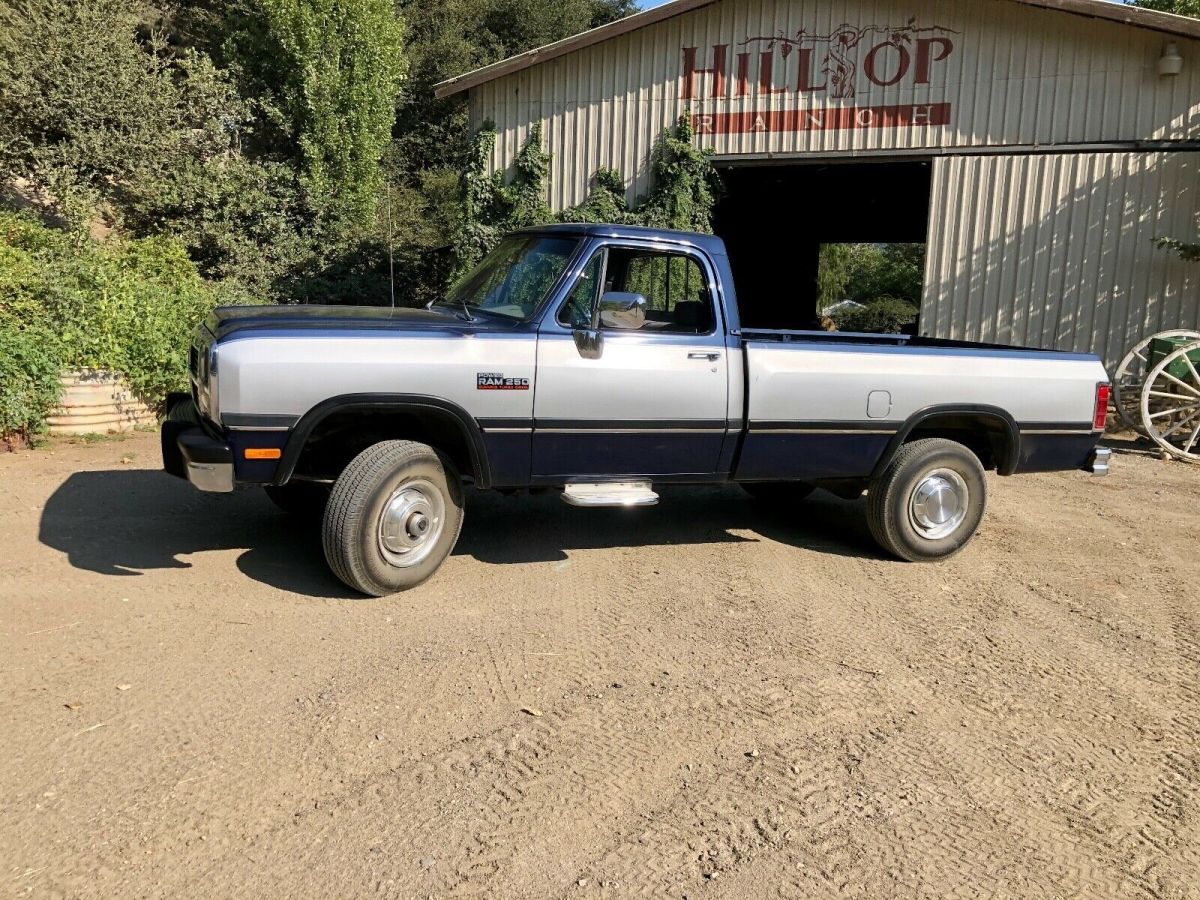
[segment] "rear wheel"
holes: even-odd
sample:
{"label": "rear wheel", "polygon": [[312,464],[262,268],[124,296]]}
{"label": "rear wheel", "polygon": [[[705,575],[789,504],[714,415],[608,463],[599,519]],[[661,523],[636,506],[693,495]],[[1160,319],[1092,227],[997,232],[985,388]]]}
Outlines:
{"label": "rear wheel", "polygon": [[744,491],[757,501],[765,504],[776,505],[788,505],[804,501],[816,490],[815,486],[804,482],[748,482],[741,485]]}
{"label": "rear wheel", "polygon": [[317,482],[299,481],[291,481],[282,486],[269,485],[264,488],[266,494],[278,508],[293,515],[316,518],[322,515],[330,495],[331,485]]}
{"label": "rear wheel", "polygon": [[872,534],[883,549],[907,561],[932,561],[947,558],[962,549],[976,533],[986,507],[986,484],[983,468],[978,458],[966,447],[950,440],[934,438],[914,441],[901,447],[880,477],[871,483],[868,494],[868,522]]}
{"label": "rear wheel", "polygon": [[396,440],[374,444],[354,458],[334,484],[323,520],[323,544],[327,562],[340,580],[362,593],[380,597],[418,586],[437,570],[457,541],[463,520],[463,495],[460,477],[451,464],[428,445]]}

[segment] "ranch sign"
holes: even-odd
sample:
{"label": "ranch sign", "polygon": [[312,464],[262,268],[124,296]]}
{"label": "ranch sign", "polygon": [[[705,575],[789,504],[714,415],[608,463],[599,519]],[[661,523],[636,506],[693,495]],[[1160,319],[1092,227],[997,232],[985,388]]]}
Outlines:
{"label": "ranch sign", "polygon": [[918,89],[941,81],[946,63],[956,51],[954,30],[938,25],[922,26],[914,19],[899,27],[841,25],[826,35],[801,29],[790,36],[784,34],[748,36],[731,50],[731,44],[715,44],[706,52],[695,46],[682,48],[682,99],[688,100],[780,97],[782,107],[722,113],[698,113],[693,116],[694,127],[699,134],[855,129],[948,124],[952,106],[945,102],[877,105],[860,101],[874,90],[900,85]]}

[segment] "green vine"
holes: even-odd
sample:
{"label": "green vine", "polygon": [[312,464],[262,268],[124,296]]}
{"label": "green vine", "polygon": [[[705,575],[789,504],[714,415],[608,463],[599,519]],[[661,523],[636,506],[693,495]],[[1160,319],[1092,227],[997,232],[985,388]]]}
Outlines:
{"label": "green vine", "polygon": [[597,222],[635,225],[710,233],[720,184],[709,150],[694,147],[690,116],[684,115],[656,141],[651,158],[652,188],[632,208],[627,204],[625,182],[615,169],[599,169],[593,176],[587,199],[555,216],[547,203],[550,156],[542,150],[542,126],[538,122],[532,128],[513,164],[512,180],[506,182],[503,173],[485,174],[497,137],[494,124],[488,120],[475,136],[470,161],[461,183],[461,216],[454,244],[456,263],[455,278],[472,268],[509,230],[553,222]]}

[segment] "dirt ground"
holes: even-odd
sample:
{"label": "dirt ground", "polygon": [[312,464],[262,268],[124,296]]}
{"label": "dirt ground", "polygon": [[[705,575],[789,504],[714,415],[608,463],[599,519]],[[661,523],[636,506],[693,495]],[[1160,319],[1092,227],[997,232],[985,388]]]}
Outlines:
{"label": "dirt ground", "polygon": [[275,511],[259,490],[206,496],[159,472],[156,434],[90,444],[62,443],[0,458],[0,895],[83,897],[458,897],[1200,897],[1200,468],[1120,450],[1107,480],[1076,473],[997,479],[980,537],[948,564],[917,566],[881,559],[868,538],[861,504],[821,495],[786,515],[765,512],[736,489],[670,490],[652,510],[575,510],[553,497],[472,496],[459,548],[423,589],[384,600],[354,598],[325,571],[316,530]]}

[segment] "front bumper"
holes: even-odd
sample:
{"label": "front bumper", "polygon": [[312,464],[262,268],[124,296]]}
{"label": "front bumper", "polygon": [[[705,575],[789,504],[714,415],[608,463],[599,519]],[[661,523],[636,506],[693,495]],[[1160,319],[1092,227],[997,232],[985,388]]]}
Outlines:
{"label": "front bumper", "polygon": [[1112,449],[1101,447],[1097,447],[1092,453],[1086,470],[1091,472],[1093,476],[1105,476],[1109,474]]}
{"label": "front bumper", "polygon": [[227,443],[208,431],[190,395],[184,394],[171,394],[167,401],[167,416],[162,425],[161,442],[164,470],[173,475],[186,479],[199,490],[209,492],[233,492],[235,480],[233,450]]}

